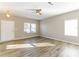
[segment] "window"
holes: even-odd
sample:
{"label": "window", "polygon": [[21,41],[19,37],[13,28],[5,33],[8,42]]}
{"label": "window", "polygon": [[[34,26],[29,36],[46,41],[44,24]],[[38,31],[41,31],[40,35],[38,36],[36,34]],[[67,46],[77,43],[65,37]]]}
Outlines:
{"label": "window", "polygon": [[24,23],[24,32],[30,33],[30,23]]}
{"label": "window", "polygon": [[66,20],[65,23],[65,35],[70,36],[77,36],[78,34],[78,23],[77,25],[78,21],[75,19],[73,20]]}
{"label": "window", "polygon": [[36,24],[30,23],[24,23],[24,32],[31,33],[35,33],[36,31]]}
{"label": "window", "polygon": [[34,33],[36,32],[36,24],[31,24],[31,32]]}

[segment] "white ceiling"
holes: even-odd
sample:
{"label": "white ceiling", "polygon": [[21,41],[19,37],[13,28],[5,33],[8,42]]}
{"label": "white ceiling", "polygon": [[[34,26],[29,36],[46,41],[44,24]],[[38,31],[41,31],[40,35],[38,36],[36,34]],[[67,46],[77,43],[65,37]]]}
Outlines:
{"label": "white ceiling", "polygon": [[[57,15],[71,11],[79,9],[79,3],[75,3],[65,2],[53,2],[53,5],[48,4],[48,2],[4,2],[2,3],[1,1],[0,6],[0,10],[1,12],[5,12],[6,10],[10,10],[10,13],[11,11],[13,15],[19,16],[26,17],[39,20],[45,19],[49,17]],[[25,9],[40,9],[38,8],[42,9],[42,15],[37,15],[36,13],[32,12],[31,12],[28,10]]]}

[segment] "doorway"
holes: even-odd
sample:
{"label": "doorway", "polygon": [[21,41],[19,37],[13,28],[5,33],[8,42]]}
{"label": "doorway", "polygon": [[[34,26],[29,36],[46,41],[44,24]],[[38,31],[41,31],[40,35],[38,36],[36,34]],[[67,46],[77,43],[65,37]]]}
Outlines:
{"label": "doorway", "polygon": [[1,41],[6,41],[11,40],[15,38],[15,22],[13,21],[1,20]]}

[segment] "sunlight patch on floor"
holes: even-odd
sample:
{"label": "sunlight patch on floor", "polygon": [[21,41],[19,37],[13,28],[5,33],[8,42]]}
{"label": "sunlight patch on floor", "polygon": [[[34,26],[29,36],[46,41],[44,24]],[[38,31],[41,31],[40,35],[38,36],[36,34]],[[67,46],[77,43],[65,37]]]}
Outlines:
{"label": "sunlight patch on floor", "polygon": [[13,45],[6,45],[8,46],[5,48],[10,49],[22,48],[27,48],[34,47],[32,45],[28,44],[15,44]]}
{"label": "sunlight patch on floor", "polygon": [[52,46],[55,46],[55,44],[47,43],[34,43],[35,46],[40,47]]}
{"label": "sunlight patch on floor", "polygon": [[32,43],[30,44],[18,44],[8,45],[7,44],[6,49],[14,49],[21,48],[25,48],[38,47],[49,47],[47,46],[51,47],[56,45],[49,43]]}

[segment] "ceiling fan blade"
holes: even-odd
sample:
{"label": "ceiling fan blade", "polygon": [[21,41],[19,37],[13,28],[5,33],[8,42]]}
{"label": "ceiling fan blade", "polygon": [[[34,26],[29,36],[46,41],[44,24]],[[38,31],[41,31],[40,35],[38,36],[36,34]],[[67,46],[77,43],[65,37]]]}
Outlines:
{"label": "ceiling fan blade", "polygon": [[28,13],[29,12],[34,12],[40,15],[42,15],[42,13],[39,13],[43,10],[41,9],[26,9]]}
{"label": "ceiling fan blade", "polygon": [[32,11],[36,11],[38,9],[27,9],[25,10]]}
{"label": "ceiling fan blade", "polygon": [[41,11],[41,9],[25,9],[27,10],[34,11],[38,11],[36,10]]}
{"label": "ceiling fan blade", "polygon": [[48,4],[53,5],[53,3],[52,2],[48,2]]}

